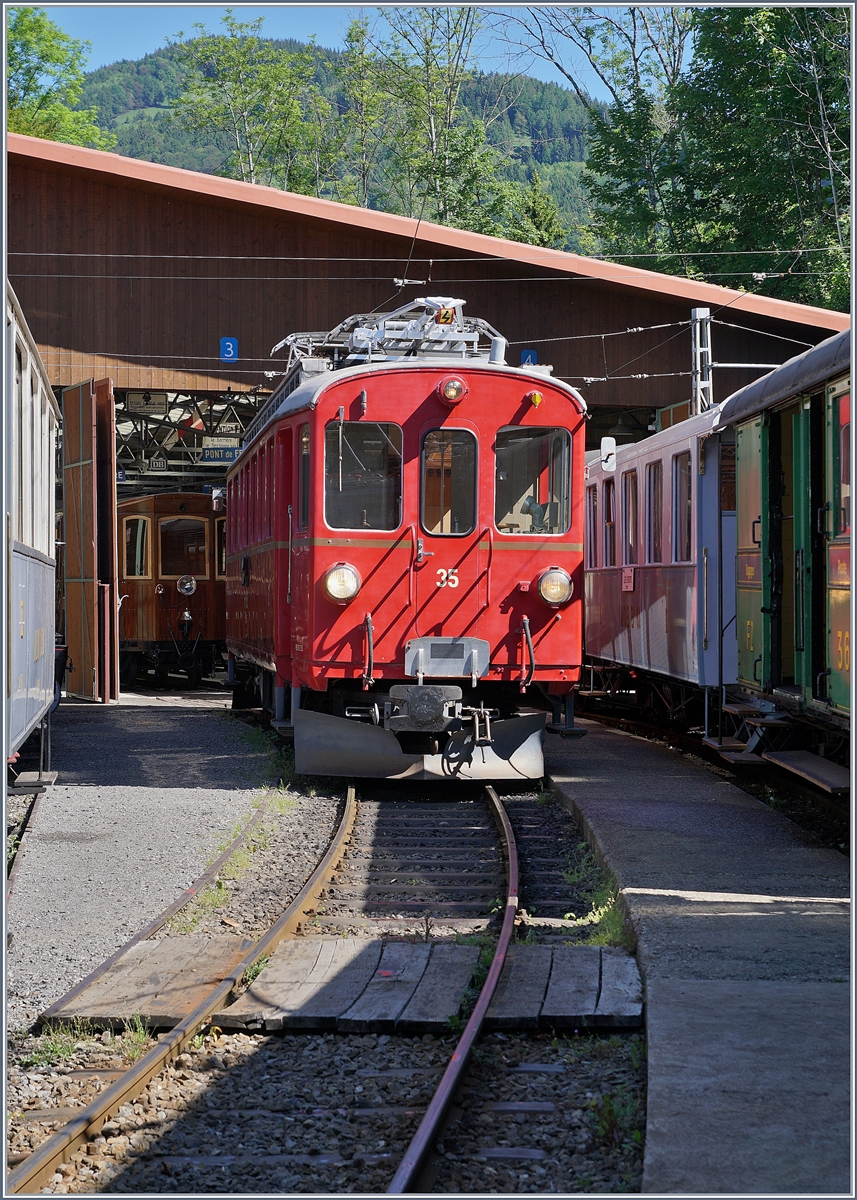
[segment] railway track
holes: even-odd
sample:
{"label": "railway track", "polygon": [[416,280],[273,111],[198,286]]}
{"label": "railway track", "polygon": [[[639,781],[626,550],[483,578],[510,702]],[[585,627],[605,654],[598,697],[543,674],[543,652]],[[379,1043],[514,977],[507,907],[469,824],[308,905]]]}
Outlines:
{"label": "railway track", "polygon": [[[83,1110],[56,1114],[65,1123],[11,1171],[7,1192],[120,1190],[134,1192],[211,1190],[211,1179],[222,1179],[224,1190],[301,1192],[455,1190],[463,1174],[491,1191],[497,1171],[510,1170],[520,1190],[539,1190],[556,1174],[556,1189],[572,1170],[568,1160],[588,1144],[558,1138],[557,1125],[593,1124],[592,1113],[567,1116],[571,1048],[493,1033],[483,1037],[476,1063],[470,1063],[513,933],[518,907],[517,847],[507,806],[535,864],[550,837],[543,807],[535,798],[500,801],[493,791],[450,801],[406,801],[398,794],[359,802],[350,788],[342,823],[322,863],[299,897],[235,968],[179,1026],[162,1035],[138,1063],[125,1072],[106,1066],[90,1070],[89,1086],[103,1089]],[[323,938],[386,933],[431,936],[477,932],[494,950],[481,986],[472,990],[470,1014],[459,1037],[327,1034],[278,1036],[220,1031],[210,1025],[246,970],[297,931]],[[520,1061],[508,1063],[511,1042]]]}

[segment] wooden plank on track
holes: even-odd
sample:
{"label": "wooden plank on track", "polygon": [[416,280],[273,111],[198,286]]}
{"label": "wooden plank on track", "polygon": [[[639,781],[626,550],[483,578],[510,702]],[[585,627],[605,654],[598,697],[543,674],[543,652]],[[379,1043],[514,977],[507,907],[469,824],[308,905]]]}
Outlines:
{"label": "wooden plank on track", "polygon": [[332,953],[334,942],[327,943],[319,940],[298,939],[280,942],[268,962],[244,994],[227,1009],[214,1014],[213,1021],[224,1028],[244,1028],[250,1025],[257,1025],[278,1011],[286,988],[305,983],[307,978],[316,966],[322,947]]}
{"label": "wooden plank on track", "polygon": [[449,1019],[458,1015],[465,992],[471,981],[479,956],[479,946],[433,945],[428,965],[411,999],[402,1012],[396,1024],[396,1033],[422,1032],[439,1033],[447,1029]]}
{"label": "wooden plank on track", "polygon": [[642,984],[636,960],[626,952],[603,946],[601,962],[601,987],[594,1022],[600,1028],[623,1027],[635,1027],[642,1024]]}
{"label": "wooden plank on track", "polygon": [[431,950],[428,944],[392,943],[385,944],[379,964],[363,992],[337,1022],[337,1029],[342,1032],[358,1033],[375,1032],[393,1032],[397,1020],[412,997],[427,967]]}
{"label": "wooden plank on track", "polygon": [[601,946],[554,946],[551,973],[539,1022],[541,1026],[560,1029],[581,1025],[585,1027],[593,1024],[598,1002],[601,973]]}
{"label": "wooden plank on track", "polygon": [[377,968],[381,957],[381,942],[351,939],[330,943],[322,948],[315,965],[307,974],[303,982],[284,986],[277,1010],[265,1018],[264,1027],[268,1030],[293,1029],[335,1029],[338,1017],[348,1009],[363,991]]}
{"label": "wooden plank on track", "polygon": [[196,935],[169,937],[137,943],[66,1007],[52,1014],[52,1021],[70,1020],[78,1016],[99,1027],[120,1028],[134,1015],[155,1026],[170,1027],[199,1002],[203,993],[225,977],[249,947],[250,943],[232,935],[211,938]]}
{"label": "wooden plank on track", "polygon": [[[204,944],[172,974],[168,974],[165,983],[147,1004],[142,1014],[153,1027],[172,1028],[193,1010],[215,986],[229,975],[252,945],[251,941],[237,936],[225,934],[204,939]],[[177,956],[181,953],[177,946]]]}
{"label": "wooden plank on track", "polygon": [[550,975],[553,949],[549,946],[529,945],[512,945],[508,949],[502,971],[492,1000],[487,1011],[484,1024],[486,1029],[521,1029],[537,1027]]}

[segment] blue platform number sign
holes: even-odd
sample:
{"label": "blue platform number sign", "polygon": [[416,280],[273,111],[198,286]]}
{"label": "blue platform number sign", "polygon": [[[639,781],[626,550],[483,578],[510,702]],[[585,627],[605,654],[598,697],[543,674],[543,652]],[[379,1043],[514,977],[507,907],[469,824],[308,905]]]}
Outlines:
{"label": "blue platform number sign", "polygon": [[538,352],[534,349],[523,349],[520,353],[520,365],[534,365],[538,364]]}
{"label": "blue platform number sign", "polygon": [[225,362],[233,362],[238,360],[238,341],[237,337],[222,337],[220,340],[220,359]]}

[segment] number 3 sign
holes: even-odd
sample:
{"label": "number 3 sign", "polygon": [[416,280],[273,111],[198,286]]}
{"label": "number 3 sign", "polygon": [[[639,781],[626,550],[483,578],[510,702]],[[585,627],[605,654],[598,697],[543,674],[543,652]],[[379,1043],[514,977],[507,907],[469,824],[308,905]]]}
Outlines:
{"label": "number 3 sign", "polygon": [[238,341],[237,337],[222,337],[220,340],[220,360],[227,362],[237,361],[238,357]]}

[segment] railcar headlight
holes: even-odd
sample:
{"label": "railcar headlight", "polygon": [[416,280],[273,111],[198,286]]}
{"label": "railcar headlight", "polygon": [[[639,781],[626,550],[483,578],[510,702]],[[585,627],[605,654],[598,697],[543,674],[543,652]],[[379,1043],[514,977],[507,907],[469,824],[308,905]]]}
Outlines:
{"label": "railcar headlight", "polygon": [[466,383],[458,377],[451,377],[441,381],[439,388],[439,392],[441,399],[450,404],[454,404],[460,401],[468,391]]}
{"label": "railcar headlight", "polygon": [[361,585],[360,577],[356,569],[347,563],[337,563],[326,572],[323,582],[325,590],[330,598],[338,602],[344,602],[353,599],[357,594]]}
{"label": "railcar headlight", "polygon": [[176,586],[179,593],[184,596],[190,596],[194,594],[197,589],[197,580],[191,575],[187,574],[181,576],[177,581]]}
{"label": "railcar headlight", "polygon": [[558,605],[565,603],[572,595],[573,585],[570,577],[565,570],[558,568],[551,568],[540,576],[537,587],[540,596],[547,604]]}

